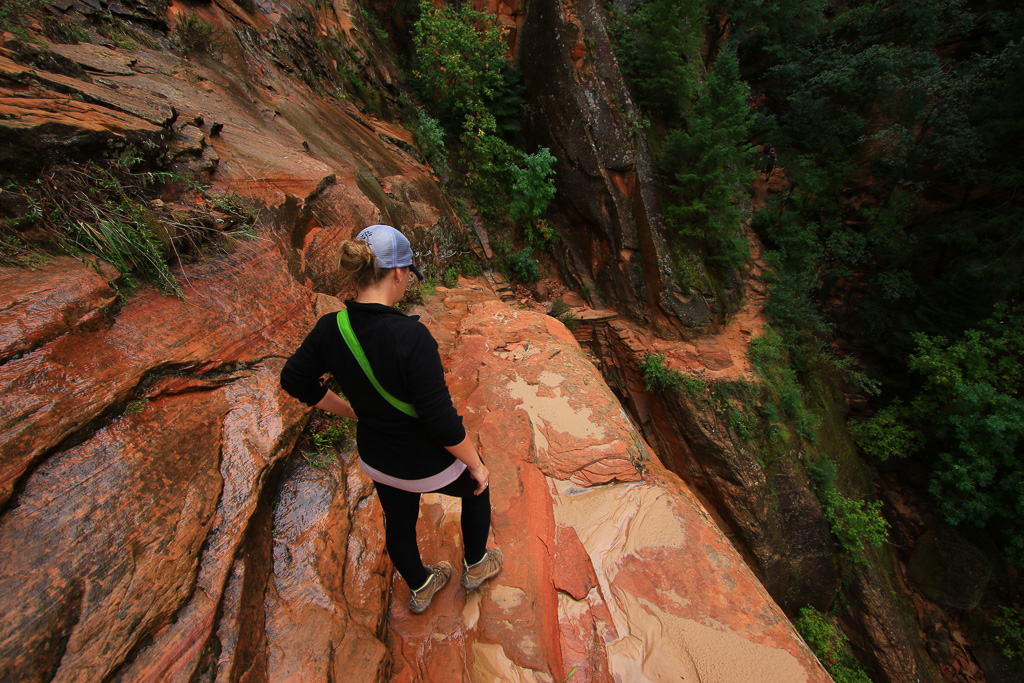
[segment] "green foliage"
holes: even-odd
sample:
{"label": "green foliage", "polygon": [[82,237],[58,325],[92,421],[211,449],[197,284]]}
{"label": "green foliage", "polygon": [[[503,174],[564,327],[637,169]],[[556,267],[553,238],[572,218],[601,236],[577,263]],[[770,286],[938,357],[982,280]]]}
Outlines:
{"label": "green foliage", "polygon": [[665,354],[655,354],[647,353],[639,364],[640,368],[644,375],[645,385],[645,390],[664,392],[676,389],[684,377],[682,373],[665,365],[666,358]]}
{"label": "green foliage", "polygon": [[443,281],[445,287],[450,288],[457,286],[459,273],[457,267],[450,267],[445,270]]}
{"label": "green foliage", "polygon": [[151,49],[158,50],[162,48],[157,41],[151,37],[144,31],[118,18],[114,18],[111,22],[96,27],[97,33],[111,41],[120,48],[128,50],[136,50],[140,45]]}
{"label": "green foliage", "polygon": [[580,320],[576,317],[572,308],[561,298],[555,298],[552,302],[549,314],[561,322],[571,331],[577,329],[580,324]]}
{"label": "green foliage", "polygon": [[862,559],[860,553],[870,547],[879,547],[886,542],[888,534],[888,524],[881,513],[881,501],[856,500],[843,495],[833,486],[827,486],[819,489],[819,497],[823,504],[824,516],[829,523],[832,532],[837,538],[844,549],[849,552],[854,559]]}
{"label": "green foliage", "polygon": [[88,42],[89,38],[88,32],[76,22],[73,16],[64,16],[58,17],[47,15],[42,18],[43,33],[51,42],[67,44],[77,44],[81,42]]}
{"label": "green foliage", "polygon": [[669,183],[670,201],[665,210],[666,216],[682,237],[697,238],[703,246],[706,263],[726,269],[737,267],[749,258],[749,248],[740,228],[739,199],[752,178],[753,148],[747,141],[750,119],[747,105],[748,87],[739,77],[737,57],[731,50],[721,54],[707,77],[684,127],[672,130],[666,136],[661,156],[661,166],[671,179]]}
{"label": "green foliage", "polygon": [[700,59],[699,49],[703,40],[705,17],[704,3],[694,0],[645,0],[631,5],[632,12],[614,25],[613,32],[626,75],[635,84],[637,100],[642,105],[659,112],[668,120],[674,122],[681,120],[688,109],[696,86]]}
{"label": "green foliage", "polygon": [[[211,197],[205,188],[175,174],[145,170],[147,162],[131,147],[114,159],[98,162],[59,164],[46,168],[35,182],[9,181],[4,188],[3,212],[9,215],[0,221],[4,248],[0,256],[9,262],[30,267],[41,258],[38,252],[91,253],[112,263],[121,273],[119,284],[130,291],[141,279],[153,282],[165,293],[182,293],[169,264],[169,257],[177,265],[202,256],[201,251],[214,243],[226,248],[239,238],[252,239],[256,213],[245,200],[234,194]],[[174,212],[155,198],[179,193],[181,185],[189,188],[188,196]]]}
{"label": "green foliage", "polygon": [[1017,608],[1000,606],[1000,616],[995,617],[990,624],[988,640],[998,647],[1002,653],[1007,659],[1014,660],[1024,659],[1024,610]]}
{"label": "green foliage", "polygon": [[536,243],[543,240],[543,235],[538,233],[535,227],[555,195],[556,189],[554,183],[554,165],[557,160],[547,148],[542,148],[535,153],[523,156],[522,165],[514,164],[509,167],[513,180],[511,202],[509,210],[512,221],[524,220],[527,226],[527,238],[529,242]]}
{"label": "green foliage", "polygon": [[794,622],[795,627],[819,660],[825,667],[836,683],[871,683],[871,679],[864,667],[854,656],[847,637],[834,620],[810,607],[800,608],[798,617]]}
{"label": "green foliage", "polygon": [[910,427],[906,422],[908,413],[902,402],[898,401],[879,411],[866,421],[850,423],[850,430],[858,444],[865,453],[880,460],[884,461],[892,457],[902,458],[912,455],[920,450],[924,444],[924,435],[919,431]]}
{"label": "green foliage", "polygon": [[144,411],[145,408],[148,404],[148,398],[144,397],[128,404],[125,409],[124,414],[127,415],[137,415]]}
{"label": "green foliage", "polygon": [[435,6],[424,0],[420,5],[420,17],[414,27],[414,42],[416,53],[415,83],[420,94],[426,101],[434,103],[442,113],[442,120],[452,121],[456,130],[462,127],[462,121],[468,117],[478,117],[487,111],[486,103],[503,83],[502,69],[507,48],[502,39],[500,30],[493,17],[472,10],[467,3],[457,10],[448,5]]}
{"label": "green foliage", "polygon": [[916,335],[917,350],[908,361],[910,369],[923,378],[923,384],[906,409],[907,429],[916,429],[929,436],[928,451],[935,454],[929,490],[938,504],[940,513],[952,524],[992,525],[1003,539],[1007,556],[1014,562],[1024,562],[1024,532],[1019,523],[1024,517],[1024,500],[1019,493],[1024,489],[1024,375],[1024,314],[1000,310],[976,329],[968,330],[954,342],[939,336]]}
{"label": "green foliage", "polygon": [[24,40],[28,40],[29,36],[25,27],[29,24],[36,4],[31,0],[6,0],[0,4],[0,30],[11,32]]}
{"label": "green foliage", "polygon": [[838,478],[838,469],[834,461],[826,455],[809,461],[807,465],[807,471],[809,476],[816,487],[820,490],[831,487],[833,487]]}
{"label": "green foliage", "polygon": [[139,206],[126,202],[114,207],[110,207],[103,213],[97,210],[94,222],[76,221],[68,224],[68,232],[71,242],[76,247],[97,255],[114,265],[123,275],[128,286],[134,285],[130,273],[143,274],[154,278],[162,290],[181,294],[176,280],[170,271],[163,253],[161,244],[150,228],[151,219]]}
{"label": "green foliage", "polygon": [[218,45],[217,33],[214,27],[197,13],[193,11],[181,13],[175,32],[175,39],[178,46],[185,54],[202,55],[209,54],[215,51]]}
{"label": "green foliage", "polygon": [[355,422],[346,418],[339,418],[338,420],[312,433],[311,437],[315,452],[303,452],[303,456],[311,466],[321,468],[333,465],[337,462],[337,450],[350,447],[355,437]]}
{"label": "green foliage", "polygon": [[432,167],[443,176],[449,172],[448,159],[448,153],[444,143],[444,131],[439,122],[428,114],[422,107],[417,107],[417,116],[414,129],[414,137],[417,144]]}
{"label": "green foliage", "polygon": [[763,381],[763,389],[761,399],[761,408],[762,418],[771,421],[780,419],[784,415],[788,417],[797,435],[801,438],[811,442],[815,441],[819,419],[816,410],[809,409],[806,405],[802,388],[795,371],[790,365],[790,357],[783,339],[771,326],[765,328],[763,334],[751,340],[748,350],[748,356],[754,369]]}
{"label": "green foliage", "polygon": [[[464,4],[458,9],[446,5],[436,7],[425,1],[420,3],[420,16],[414,27],[415,65],[413,76],[417,90],[439,118],[422,127],[426,146],[436,151],[441,148],[440,128],[459,138],[462,181],[484,218],[493,219],[512,211],[514,220],[525,220],[530,241],[538,235],[539,220],[555,192],[552,179],[554,159],[546,148],[532,155],[524,155],[513,143],[520,138],[524,93],[520,75],[505,59],[507,47],[493,16],[474,11]],[[532,278],[528,258],[514,256],[512,265],[520,278]]]}
{"label": "green foliage", "polygon": [[509,169],[514,167],[514,162],[521,154],[507,142],[495,135],[495,119],[488,111],[477,115],[468,116],[464,122],[463,132],[460,138],[463,150],[463,160],[466,166],[465,185],[476,199],[480,210],[484,216],[493,218],[500,214],[508,204],[506,198],[511,182]]}
{"label": "green foliage", "polygon": [[499,268],[511,279],[526,283],[536,282],[540,279],[539,264],[532,256],[532,249],[528,246],[516,251],[507,240],[501,240],[494,245],[495,258]]}

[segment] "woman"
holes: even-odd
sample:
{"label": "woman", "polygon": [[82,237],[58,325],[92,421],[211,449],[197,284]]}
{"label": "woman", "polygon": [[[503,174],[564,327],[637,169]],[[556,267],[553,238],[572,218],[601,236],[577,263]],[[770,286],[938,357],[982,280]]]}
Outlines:
{"label": "woman", "polygon": [[[485,547],[490,526],[489,473],[466,434],[462,420],[452,405],[435,340],[417,317],[408,316],[393,308],[408,289],[411,276],[423,277],[413,264],[410,242],[394,227],[374,224],[341,245],[340,269],[347,289],[355,288],[356,298],[346,301],[346,313],[323,316],[282,370],[281,385],[288,393],[309,405],[356,420],[360,467],[373,481],[384,512],[387,548],[393,563],[411,589],[410,611],[421,614],[450,577],[451,565],[444,561],[426,567],[420,559],[416,530],[421,493],[437,492],[462,498],[461,526],[464,546],[462,585],[469,592],[502,570],[501,550]],[[319,379],[328,371],[336,379],[348,401],[325,387]],[[355,338],[354,349],[345,339],[345,315]],[[360,366],[360,348],[373,378]]]}

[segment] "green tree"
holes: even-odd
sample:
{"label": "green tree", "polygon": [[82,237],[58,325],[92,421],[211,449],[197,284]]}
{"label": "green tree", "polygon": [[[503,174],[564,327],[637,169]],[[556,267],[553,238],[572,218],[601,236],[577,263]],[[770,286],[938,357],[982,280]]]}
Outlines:
{"label": "green tree", "polygon": [[673,124],[677,123],[688,109],[695,88],[706,20],[704,4],[698,0],[645,0],[635,4],[624,25],[618,31],[618,43],[626,74],[634,85],[638,102],[643,106],[658,112]]}
{"label": "green tree", "polygon": [[749,88],[739,77],[737,56],[732,51],[725,51],[718,58],[694,104],[686,126],[672,131],[667,135],[661,157],[661,165],[670,176],[669,193],[671,200],[665,211],[667,218],[682,236],[702,239],[707,262],[726,268],[739,266],[748,256],[747,242],[741,232],[739,202],[747,184],[752,179],[753,147],[747,140],[750,118],[747,102]]}
{"label": "green tree", "polygon": [[513,179],[512,196],[510,206],[510,216],[513,221],[523,220],[526,225],[528,241],[536,242],[547,236],[539,234],[538,222],[547,209],[556,192],[554,181],[554,165],[557,161],[548,148],[542,148],[535,153],[523,156],[522,165],[512,164],[509,169]]}
{"label": "green tree", "polygon": [[1006,556],[1018,563],[1024,561],[1024,495],[1024,367],[1024,314],[999,311],[990,319],[953,341],[941,336],[916,335],[917,349],[909,358],[909,366],[923,381],[908,405],[894,404],[855,430],[860,437],[879,442],[866,450],[884,449],[880,456],[907,456],[918,452],[930,455],[931,480],[928,488],[945,519],[950,523],[990,527],[1003,539]]}
{"label": "green tree", "polygon": [[457,10],[448,5],[434,6],[426,0],[420,4],[420,17],[414,27],[414,41],[416,56],[414,78],[418,91],[425,100],[434,104],[442,114],[442,120],[454,131],[459,131],[466,116],[479,116],[487,110],[486,102],[493,97],[495,90],[504,87],[503,71],[507,49],[494,17],[472,10],[467,3]]}

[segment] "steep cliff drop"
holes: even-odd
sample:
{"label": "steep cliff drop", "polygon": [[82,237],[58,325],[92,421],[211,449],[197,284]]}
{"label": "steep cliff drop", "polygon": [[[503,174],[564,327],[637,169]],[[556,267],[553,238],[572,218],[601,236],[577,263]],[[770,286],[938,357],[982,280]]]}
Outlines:
{"label": "steep cliff drop", "polygon": [[[412,617],[383,549],[382,518],[371,487],[346,452],[335,466],[314,467],[292,452],[310,412],[280,391],[276,373],[318,315],[334,308],[332,274],[337,242],[373,222],[393,222],[415,234],[419,245],[435,244],[456,220],[430,170],[412,157],[409,133],[360,112],[352,102],[318,96],[264,52],[263,32],[285,40],[294,33],[286,7],[254,18],[229,1],[199,8],[212,21],[235,26],[219,58],[182,59],[169,51],[90,44],[54,46],[32,65],[0,47],[0,130],[7,159],[30,165],[131,144],[161,148],[210,179],[216,192],[234,192],[263,207],[255,241],[176,270],[183,296],[163,296],[148,285],[125,297],[108,284],[118,275],[106,264],[57,257],[39,269],[0,268],[0,504],[0,680],[245,680],[828,681],[828,676],[683,483],[662,467],[572,336],[550,316],[507,307],[478,281],[427,298],[423,314],[441,343],[455,397],[493,470],[496,542],[505,550],[506,571],[468,598],[453,582],[424,617]],[[436,497],[424,508],[424,546],[457,563],[457,511]],[[358,34],[352,20],[330,28]]]}

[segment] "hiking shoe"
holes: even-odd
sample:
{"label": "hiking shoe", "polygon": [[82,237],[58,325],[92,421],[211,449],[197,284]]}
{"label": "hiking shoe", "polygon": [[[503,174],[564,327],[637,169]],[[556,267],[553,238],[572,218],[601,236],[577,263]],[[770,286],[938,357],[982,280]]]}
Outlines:
{"label": "hiking shoe", "polygon": [[464,571],[461,580],[461,584],[466,591],[476,590],[484,581],[496,575],[501,571],[503,564],[502,552],[497,548],[487,548],[485,555],[481,560],[470,566],[463,559]]}
{"label": "hiking shoe", "polygon": [[426,582],[421,588],[411,591],[409,606],[410,611],[416,614],[421,614],[428,608],[431,603],[433,596],[443,588],[449,580],[452,570],[451,566],[446,560],[434,565],[427,565],[429,576]]}

